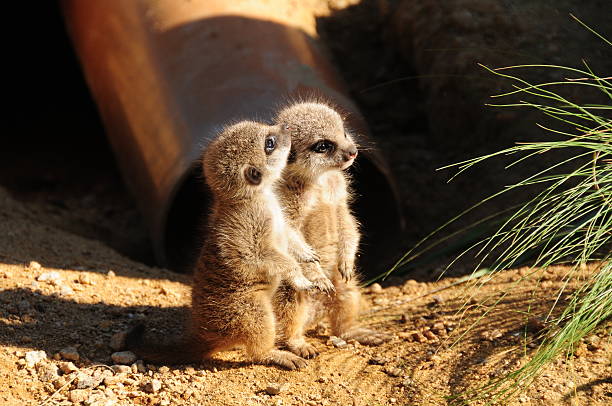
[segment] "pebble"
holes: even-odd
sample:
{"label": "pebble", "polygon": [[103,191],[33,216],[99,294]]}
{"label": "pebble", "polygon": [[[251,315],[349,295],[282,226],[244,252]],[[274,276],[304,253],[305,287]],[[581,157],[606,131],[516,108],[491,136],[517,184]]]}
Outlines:
{"label": "pebble", "polygon": [[43,360],[47,358],[47,356],[46,352],[41,350],[42,351],[30,351],[25,354],[25,360],[26,366],[31,367],[35,366],[38,363]]}
{"label": "pebble", "polygon": [[36,261],[30,261],[28,266],[27,268],[31,270],[37,270],[41,269],[41,264]]}
{"label": "pebble", "polygon": [[37,281],[41,282],[45,282],[49,283],[53,285],[60,285],[61,283],[61,278],[60,274],[56,271],[49,271],[51,272],[47,272],[43,273],[36,278]]}
{"label": "pebble", "polygon": [[85,273],[81,273],[78,278],[78,282],[81,284],[86,285],[93,285],[95,284],[91,279],[89,275]]}
{"label": "pebble", "polygon": [[62,285],[59,292],[60,296],[69,296],[74,295],[75,292],[74,291],[71,287],[64,285]]}
{"label": "pebble", "polygon": [[383,365],[387,364],[390,360],[388,358],[380,356],[374,356],[369,360],[369,364],[376,365]]}
{"label": "pebble", "polygon": [[161,388],[161,381],[160,381],[156,379],[152,379],[152,380],[148,382],[143,386],[143,390],[148,393],[154,393],[158,392]]}
{"label": "pebble", "polygon": [[87,400],[88,396],[88,391],[83,389],[76,389],[69,392],[69,398],[72,403],[79,404]]}
{"label": "pebble", "polygon": [[113,350],[118,351],[123,350],[125,346],[125,342],[127,335],[127,331],[123,331],[121,332],[116,333],[111,337],[109,345]]}
{"label": "pebble", "polygon": [[61,370],[64,374],[68,374],[70,373],[78,370],[78,368],[71,362],[63,362],[59,364],[60,371]]}
{"label": "pebble", "polygon": [[116,352],[111,355],[111,358],[115,363],[120,364],[127,365],[131,364],[135,362],[137,358],[135,354],[133,352],[129,351],[119,351],[121,352]]}
{"label": "pebble", "polygon": [[60,376],[52,382],[53,385],[55,389],[59,389],[65,385],[67,384],[67,380],[65,377],[61,376]]}
{"label": "pebble", "polygon": [[481,339],[488,341],[494,341],[498,338],[499,338],[504,334],[499,330],[496,329],[492,330],[488,330],[481,333]]}
{"label": "pebble", "polygon": [[386,367],[384,371],[387,375],[394,377],[398,377],[402,375],[403,371],[401,368],[393,367],[389,366],[391,367]]}
{"label": "pebble", "polygon": [[139,360],[135,362],[137,363],[132,364],[132,370],[134,369],[134,365],[135,367],[137,372],[139,373],[143,373],[143,374],[147,372],[147,369],[143,361],[141,360]]}
{"label": "pebble", "polygon": [[115,272],[111,270],[110,269],[107,273],[107,277],[111,278],[116,276]]}
{"label": "pebble", "polygon": [[117,373],[131,373],[131,367],[126,365],[112,365],[111,367],[114,372]]}
{"label": "pebble", "polygon": [[58,373],[58,369],[56,365],[52,364],[39,364],[37,368],[38,376],[41,381],[46,382],[51,382],[55,380],[59,377]]}
{"label": "pebble", "polygon": [[370,285],[369,290],[371,293],[377,294],[382,292],[382,290],[383,290],[381,285],[377,283],[372,283],[374,284]]}
{"label": "pebble", "polygon": [[80,359],[80,355],[75,347],[67,347],[60,350],[60,356],[64,359],[71,361],[77,361]]}
{"label": "pebble", "polygon": [[276,383],[271,383],[265,388],[266,393],[273,396],[285,391],[289,390],[289,384],[287,383],[282,384]]}
{"label": "pebble", "polygon": [[331,336],[329,339],[329,341],[334,347],[339,348],[344,348],[348,345],[346,341],[340,338],[335,336]]}
{"label": "pebble", "polygon": [[77,376],[76,383],[76,389],[85,389],[94,388],[98,386],[102,382],[104,378],[100,377],[95,378],[86,374],[80,371]]}

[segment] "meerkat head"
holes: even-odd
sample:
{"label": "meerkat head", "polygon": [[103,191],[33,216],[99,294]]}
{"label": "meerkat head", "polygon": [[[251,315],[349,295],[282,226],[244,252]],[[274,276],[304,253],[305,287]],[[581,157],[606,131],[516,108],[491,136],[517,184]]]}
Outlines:
{"label": "meerkat head", "polygon": [[357,146],[350,132],[345,128],[343,120],[339,113],[327,105],[317,102],[300,102],[285,108],[278,113],[276,123],[288,129],[291,134],[291,149],[288,168],[295,172],[299,172],[303,176],[314,178],[329,170],[344,170],[351,166],[358,153]]}
{"label": "meerkat head", "polygon": [[250,197],[279,179],[286,164],[290,149],[291,139],[290,134],[279,126],[270,126],[250,121],[243,121],[225,128],[208,146],[204,154],[203,161],[204,173],[207,183],[215,194],[231,198]]}

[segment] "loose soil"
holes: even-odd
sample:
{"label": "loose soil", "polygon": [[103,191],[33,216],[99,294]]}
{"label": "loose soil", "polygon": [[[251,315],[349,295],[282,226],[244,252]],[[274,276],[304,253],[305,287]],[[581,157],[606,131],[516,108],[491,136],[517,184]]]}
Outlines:
{"label": "loose soil", "polygon": [[[465,389],[476,388],[526,362],[538,343],[536,335],[543,322],[537,320],[545,315],[555,299],[568,268],[554,267],[531,278],[527,269],[509,270],[479,290],[453,285],[454,277],[431,283],[397,279],[382,289],[365,289],[362,324],[393,334],[393,340],[379,347],[365,347],[353,342],[339,349],[329,341],[329,327],[324,323],[309,333],[308,338],[322,353],[303,370],[289,372],[272,367],[248,364],[239,350],[221,353],[203,364],[158,368],[136,362],[125,372],[113,371],[111,338],[139,320],[168,335],[178,330],[189,300],[189,277],[129,260],[105,245],[47,225],[35,213],[0,189],[0,388],[0,404],[7,405],[135,405],[446,405],[445,396],[461,394]],[[560,405],[603,405],[612,401],[611,361],[611,323],[578,346],[575,355],[561,358],[544,369],[543,373],[527,391],[507,404]],[[30,352],[43,350],[47,356],[36,364],[28,364]],[[282,385],[282,392],[272,396],[265,390],[272,384]],[[583,269],[575,280],[586,278],[594,269]],[[468,331],[468,328],[488,312],[486,319]],[[72,372],[65,362],[73,362]]]}

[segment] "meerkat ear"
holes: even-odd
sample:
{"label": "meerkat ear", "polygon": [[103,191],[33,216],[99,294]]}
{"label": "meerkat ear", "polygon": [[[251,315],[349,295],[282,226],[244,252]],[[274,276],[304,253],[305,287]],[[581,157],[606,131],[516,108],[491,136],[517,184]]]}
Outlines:
{"label": "meerkat ear", "polygon": [[247,166],[244,171],[244,175],[247,182],[255,186],[260,184],[262,180],[262,174],[260,170],[255,167],[251,166]]}

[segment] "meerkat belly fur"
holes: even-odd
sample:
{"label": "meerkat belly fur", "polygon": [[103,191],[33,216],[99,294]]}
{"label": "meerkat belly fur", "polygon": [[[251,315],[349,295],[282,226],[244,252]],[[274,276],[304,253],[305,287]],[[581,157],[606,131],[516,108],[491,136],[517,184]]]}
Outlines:
{"label": "meerkat belly fur", "polygon": [[361,298],[355,271],[355,262],[360,236],[358,224],[350,209],[351,193],[349,176],[343,171],[351,166],[358,153],[356,143],[345,127],[342,117],[332,108],[320,102],[300,102],[282,109],[277,115],[275,124],[287,127],[291,133],[292,145],[288,164],[283,173],[283,180],[276,189],[289,222],[302,233],[304,240],[318,255],[322,270],[332,281],[335,291],[327,296],[315,296],[297,291],[289,286],[282,286],[276,295],[275,306],[279,322],[279,336],[289,350],[304,357],[316,356],[316,350],[304,341],[303,334],[307,324],[316,321],[318,310],[322,308],[329,318],[333,334],[347,340],[353,339],[367,345],[378,345],[390,338],[386,334],[360,327],[357,322]]}
{"label": "meerkat belly fur", "polygon": [[[225,129],[208,147],[203,158],[204,174],[213,196],[213,202],[207,225],[206,237],[193,276],[191,318],[186,337],[180,342],[157,345],[144,342],[141,327],[129,335],[128,344],[138,355],[152,362],[163,363],[177,363],[194,362],[210,357],[213,353],[242,345],[253,362],[278,365],[290,369],[306,366],[306,361],[298,356],[275,348],[276,320],[273,310],[273,297],[281,281],[299,293],[316,286],[302,274],[302,268],[296,259],[304,263],[317,263],[312,250],[299,239],[299,235],[287,224],[273,188],[286,164],[290,148],[290,135],[279,126],[274,127],[252,122],[241,122]],[[322,274],[313,274],[324,290],[331,282]]]}

